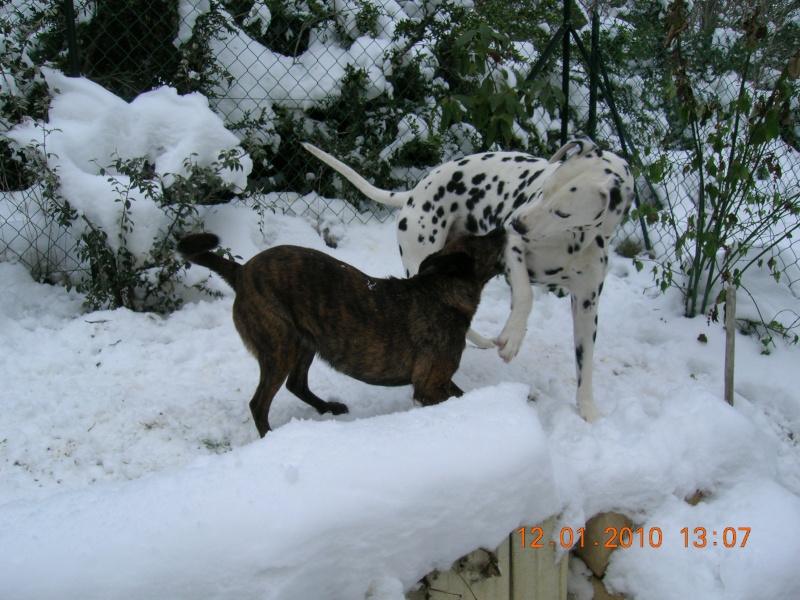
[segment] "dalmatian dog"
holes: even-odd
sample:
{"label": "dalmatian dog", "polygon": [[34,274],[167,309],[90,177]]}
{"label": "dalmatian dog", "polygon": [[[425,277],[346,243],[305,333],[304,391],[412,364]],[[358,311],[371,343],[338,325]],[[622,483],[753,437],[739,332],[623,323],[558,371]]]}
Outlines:
{"label": "dalmatian dog", "polygon": [[344,163],[308,143],[302,144],[308,151],[338,172],[373,201],[400,209],[397,220],[398,242],[406,276],[414,275],[425,257],[443,247],[447,241],[467,233],[478,234],[490,231],[497,226],[505,226],[508,235],[503,257],[505,273],[511,288],[511,313],[499,336],[492,341],[470,330],[466,338],[480,348],[498,347],[501,356],[507,363],[517,355],[527,330],[527,321],[533,305],[532,283],[568,291],[571,298],[577,381],[577,404],[582,417],[591,423],[601,417],[594,403],[592,386],[593,358],[597,327],[598,304],[607,272],[610,238],[630,208],[634,193],[633,177],[628,164],[617,155],[599,148],[591,140],[584,138],[570,141],[548,160],[517,152],[491,152],[472,155],[440,165],[409,191],[390,191],[375,187]]}

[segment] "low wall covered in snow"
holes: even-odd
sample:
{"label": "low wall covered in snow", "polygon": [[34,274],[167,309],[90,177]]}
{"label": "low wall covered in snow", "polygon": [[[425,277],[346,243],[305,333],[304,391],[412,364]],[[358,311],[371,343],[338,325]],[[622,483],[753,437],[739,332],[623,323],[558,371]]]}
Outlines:
{"label": "low wall covered in snow", "polygon": [[183,469],[159,472],[131,482],[95,485],[79,492],[56,495],[35,503],[12,503],[0,507],[0,529],[3,548],[14,550],[0,562],[3,594],[10,598],[110,599],[115,598],[327,598],[402,597],[402,592],[435,568],[446,570],[457,559],[478,547],[495,548],[523,523],[538,523],[562,510],[543,429],[523,385],[505,384],[475,391],[437,406],[349,422],[290,422],[259,441],[226,454],[199,459]]}

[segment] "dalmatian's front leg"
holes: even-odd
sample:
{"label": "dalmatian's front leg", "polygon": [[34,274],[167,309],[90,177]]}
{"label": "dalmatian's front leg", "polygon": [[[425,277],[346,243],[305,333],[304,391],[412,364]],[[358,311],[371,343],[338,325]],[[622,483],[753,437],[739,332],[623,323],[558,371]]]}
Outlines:
{"label": "dalmatian's front leg", "polygon": [[514,358],[518,353],[527,330],[528,318],[532,309],[534,296],[527,270],[525,259],[525,246],[521,236],[509,229],[507,233],[507,240],[504,257],[507,277],[511,290],[511,313],[500,335],[496,340],[500,355],[507,363]]}
{"label": "dalmatian's front leg", "polygon": [[602,278],[595,288],[589,280],[589,286],[580,286],[581,289],[572,289],[571,294],[571,302],[573,321],[573,329],[577,382],[577,401],[579,412],[582,418],[588,422],[594,422],[603,416],[596,408],[593,397],[593,359],[596,335],[599,297],[602,290]]}

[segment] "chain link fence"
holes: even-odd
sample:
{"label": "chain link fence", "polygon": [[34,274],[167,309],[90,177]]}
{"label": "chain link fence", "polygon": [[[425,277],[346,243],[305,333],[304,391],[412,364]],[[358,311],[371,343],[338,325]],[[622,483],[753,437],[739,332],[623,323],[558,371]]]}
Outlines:
{"label": "chain link fence", "polygon": [[[798,29],[776,25],[777,15],[760,34],[758,52],[747,57],[731,50],[741,36],[720,20],[721,2],[700,2],[666,14],[660,3],[633,3],[623,16],[618,3],[567,3],[430,2],[359,0],[157,0],[47,1],[10,0],[2,5],[2,129],[7,133],[29,118],[46,121],[51,93],[39,67],[48,64],[72,76],[86,77],[127,102],[166,84],[182,95],[199,91],[236,137],[253,162],[245,189],[236,196],[260,209],[331,215],[345,221],[389,218],[391,213],[370,203],[305,152],[298,142],[308,140],[347,162],[381,188],[407,188],[442,161],[497,146],[549,157],[569,135],[588,133],[602,145],[624,155],[636,168],[640,210],[618,235],[632,256],[647,250],[662,272],[681,271],[680,243],[686,249],[703,235],[692,220],[703,199],[701,177],[722,168],[719,150],[698,166],[697,142],[714,149],[720,128],[718,108],[770,93],[780,78],[796,92],[792,52]],[[22,262],[41,280],[67,281],[89,268],[77,248],[79,242],[63,213],[64,189],[41,175],[48,167],[5,135],[0,142],[0,260]],[[755,190],[772,205],[797,206],[797,94],[777,97],[779,122],[759,157]],[[786,208],[759,235],[775,247],[762,260],[798,295],[800,256],[790,234],[798,224],[796,208]],[[797,15],[788,4],[780,18],[790,25]],[[692,115],[683,114],[689,88],[695,103]],[[730,218],[756,219],[762,207]],[[743,22],[745,5],[730,22]],[[234,195],[228,191],[212,202],[227,201]],[[704,73],[690,84],[687,72]],[[750,100],[750,119],[758,103]],[[722,244],[719,253],[734,251]]]}

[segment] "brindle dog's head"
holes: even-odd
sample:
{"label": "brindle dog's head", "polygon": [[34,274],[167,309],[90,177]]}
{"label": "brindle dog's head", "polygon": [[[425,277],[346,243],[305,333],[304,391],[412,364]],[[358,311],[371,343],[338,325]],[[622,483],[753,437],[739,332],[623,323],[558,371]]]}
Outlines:
{"label": "brindle dog's head", "polygon": [[499,227],[484,235],[466,235],[455,239],[449,242],[439,251],[426,257],[420,265],[419,275],[434,274],[444,274],[477,280],[481,285],[502,272],[502,260],[506,239],[505,228]]}

